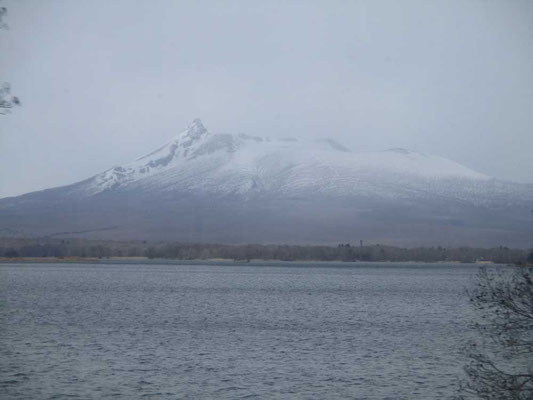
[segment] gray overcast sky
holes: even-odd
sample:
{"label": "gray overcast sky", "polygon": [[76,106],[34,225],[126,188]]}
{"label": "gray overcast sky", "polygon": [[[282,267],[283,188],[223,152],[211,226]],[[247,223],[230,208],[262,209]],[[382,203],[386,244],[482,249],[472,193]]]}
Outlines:
{"label": "gray overcast sky", "polygon": [[75,182],[154,150],[199,116],[211,132],[243,132],[262,136],[325,137],[336,139],[355,151],[380,150],[393,147],[403,147],[447,157],[479,171],[503,179],[533,183],[533,1],[481,1],[162,1],[103,0],[79,1],[5,0],[9,30],[0,31],[0,80],[9,82],[24,105],[0,120],[0,197]]}

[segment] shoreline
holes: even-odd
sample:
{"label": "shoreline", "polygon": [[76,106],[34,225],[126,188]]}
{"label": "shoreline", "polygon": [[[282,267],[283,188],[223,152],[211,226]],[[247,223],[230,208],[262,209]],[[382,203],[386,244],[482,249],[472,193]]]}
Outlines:
{"label": "shoreline", "polygon": [[[388,264],[395,265],[406,264],[465,265],[477,266],[500,265],[514,265],[512,264],[501,264],[485,261],[479,262],[443,261],[389,261],[385,260],[381,261],[350,261],[328,260],[290,260],[268,259],[260,259],[240,260],[216,258],[212,259],[183,259],[161,258],[135,257],[112,257],[106,258],[84,257],[20,257],[14,258],[0,257],[0,264],[79,264],[122,265],[126,264],[143,265],[159,265],[164,264],[173,265],[200,264],[204,263],[208,265],[240,265],[242,266],[266,263],[271,264],[296,264],[309,263],[332,264],[344,265],[359,264],[363,265],[382,264]],[[533,265],[524,264],[525,267]]]}

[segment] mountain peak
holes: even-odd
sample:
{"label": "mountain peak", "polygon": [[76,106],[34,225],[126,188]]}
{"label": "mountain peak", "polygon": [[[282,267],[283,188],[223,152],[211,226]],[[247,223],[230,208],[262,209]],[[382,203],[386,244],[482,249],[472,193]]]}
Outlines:
{"label": "mountain peak", "polygon": [[188,136],[193,139],[197,139],[198,138],[204,134],[207,133],[207,130],[200,119],[196,117],[193,121],[188,127],[186,131],[186,136]]}

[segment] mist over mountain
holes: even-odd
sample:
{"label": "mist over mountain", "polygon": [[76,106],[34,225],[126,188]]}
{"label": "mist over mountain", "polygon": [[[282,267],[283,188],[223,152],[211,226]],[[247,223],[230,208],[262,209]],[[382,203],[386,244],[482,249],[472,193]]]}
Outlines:
{"label": "mist over mountain", "polygon": [[117,166],[78,183],[0,200],[0,236],[74,236],[113,239],[134,239],[190,242],[328,244],[363,241],[370,243],[401,245],[487,246],[502,245],[528,248],[533,241],[533,185],[499,181],[442,157],[395,148],[379,152],[352,152],[342,144],[331,140],[273,139],[242,134],[212,133],[197,119],[186,129],[160,148],[134,161]]}

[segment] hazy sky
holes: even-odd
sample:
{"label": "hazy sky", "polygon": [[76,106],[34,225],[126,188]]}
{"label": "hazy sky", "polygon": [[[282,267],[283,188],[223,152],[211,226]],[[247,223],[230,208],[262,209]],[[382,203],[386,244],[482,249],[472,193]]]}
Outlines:
{"label": "hazy sky", "polygon": [[123,162],[130,161],[160,146],[198,116],[212,132],[243,132],[260,136],[330,137],[357,152],[402,147],[443,156],[498,178],[533,183],[533,1],[426,1],[163,1],[101,0],[81,1],[5,0],[0,4],[8,8],[8,30],[0,31],[0,81],[8,81],[24,105],[0,120],[0,197],[76,182]]}

